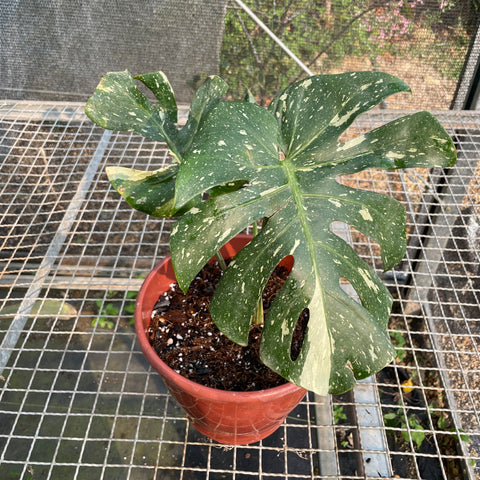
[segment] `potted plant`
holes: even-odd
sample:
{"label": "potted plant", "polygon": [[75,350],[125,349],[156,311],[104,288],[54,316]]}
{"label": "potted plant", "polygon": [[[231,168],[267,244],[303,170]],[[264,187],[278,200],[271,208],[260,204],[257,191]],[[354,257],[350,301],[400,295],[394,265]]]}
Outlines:
{"label": "potted plant", "polygon": [[[386,330],[392,302],[391,295],[371,267],[364,263],[346,242],[331,231],[333,221],[343,221],[379,243],[385,271],[391,268],[403,258],[406,248],[406,224],[404,207],[392,197],[350,188],[338,182],[338,177],[370,168],[390,169],[416,167],[450,166],[457,160],[453,141],[435,118],[425,111],[408,115],[343,143],[338,138],[360,114],[374,107],[391,94],[410,91],[402,80],[382,72],[356,72],[337,75],[316,75],[294,83],[276,96],[267,108],[259,107],[248,94],[244,101],[223,101],[228,87],[219,77],[209,77],[195,94],[185,126],[176,128],[177,108],[171,86],[163,73],[159,72],[133,77],[126,71],[105,74],[86,107],[87,116],[106,129],[136,132],[151,139],[167,143],[174,161],[171,165],[148,173],[118,166],[106,168],[112,185],[132,207],[156,217],[177,217],[170,236],[171,262],[156,268],[149,279],[175,279],[185,292],[202,267],[224,247],[248,226],[261,222],[261,230],[237,252],[238,244],[227,254],[236,254],[221,278],[210,305],[210,313],[221,332],[238,345],[246,345],[253,320],[259,316],[262,291],[275,267],[286,258],[291,260],[289,275],[265,316],[261,339],[260,360],[291,383],[276,389],[289,391],[294,400],[280,400],[290,410],[308,389],[320,395],[344,392],[354,387],[356,380],[375,374],[394,358],[394,350]],[[219,411],[233,409],[225,405],[226,395],[243,401],[251,392],[221,392],[219,403],[212,404],[213,400],[197,400],[169,378],[167,384],[177,399],[184,404],[189,416],[200,415],[192,421],[199,430],[225,443],[245,443],[264,438],[289,412],[275,413],[276,424],[242,427],[238,418],[228,420],[234,431],[225,432]],[[145,285],[138,298],[136,317],[137,334],[144,337],[150,314],[161,291],[147,292]],[[307,312],[308,322],[297,358],[291,356],[292,335],[301,314]],[[342,278],[348,279],[358,295],[359,302],[349,297],[339,285]],[[272,402],[273,393],[266,391],[264,400],[254,400],[264,413]],[[155,352],[141,340],[144,351],[151,362],[157,362]],[[142,82],[157,99],[150,101],[139,89]],[[238,409],[248,418],[253,410],[243,403]],[[170,369],[163,364],[154,363],[163,376]],[[213,411],[212,429],[203,420]],[[193,383],[193,391],[207,388]]]}

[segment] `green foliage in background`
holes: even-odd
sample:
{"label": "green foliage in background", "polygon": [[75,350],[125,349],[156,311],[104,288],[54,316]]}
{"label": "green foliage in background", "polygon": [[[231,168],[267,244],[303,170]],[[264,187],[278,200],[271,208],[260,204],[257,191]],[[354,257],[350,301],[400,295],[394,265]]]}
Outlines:
{"label": "green foliage in background", "polygon": [[[135,302],[138,292],[134,291],[127,291],[125,295],[123,292],[107,291],[106,298],[113,301],[108,302],[101,300],[97,300],[96,305],[98,312],[98,316],[92,320],[91,324],[93,327],[98,326],[104,328],[113,329],[116,321],[120,318],[121,315],[129,315],[132,317],[128,323],[133,326],[134,321],[133,316],[135,308]],[[122,303],[119,303],[124,295],[126,300],[123,304],[123,310],[121,307]]]}
{"label": "green foliage in background", "polygon": [[[443,0],[427,5],[417,0],[327,0],[323,2],[313,2],[309,0],[250,0],[245,2],[254,12],[292,52],[316,73],[331,73],[346,56],[356,57],[367,63],[367,69],[376,69],[376,59],[381,55],[400,56],[428,61],[442,76],[458,79],[469,42],[474,30],[479,9],[479,2],[455,1]],[[221,76],[228,81],[233,97],[241,95],[247,85],[255,96],[263,103],[268,102],[274,94],[299,78],[301,72],[296,64],[247,14],[232,3],[227,10],[221,55]]]}
{"label": "green foliage in background", "polygon": [[408,443],[411,439],[414,444],[415,449],[419,450],[426,437],[426,432],[414,413],[405,414],[404,409],[400,408],[395,411],[383,414],[385,425],[388,427],[399,429],[404,441]]}

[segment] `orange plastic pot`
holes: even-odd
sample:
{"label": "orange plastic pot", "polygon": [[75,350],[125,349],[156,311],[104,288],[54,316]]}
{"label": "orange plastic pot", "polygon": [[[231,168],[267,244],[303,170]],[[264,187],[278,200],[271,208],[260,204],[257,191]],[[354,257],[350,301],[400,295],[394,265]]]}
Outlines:
{"label": "orange plastic pot", "polygon": [[[269,389],[251,392],[242,392],[218,390],[198,384],[178,374],[162,361],[149,343],[147,332],[151,317],[152,310],[160,295],[169,289],[170,284],[176,281],[170,258],[169,256],[155,267],[146,279],[138,295],[135,312],[135,329],[142,351],[151,365],[161,376],[171,394],[182,407],[193,426],[202,434],[223,444],[247,444],[259,441],[274,432],[283,422],[286,417],[305,395],[306,390],[290,383]],[[250,241],[251,237],[247,235],[238,235],[221,250],[225,258],[231,258]]]}

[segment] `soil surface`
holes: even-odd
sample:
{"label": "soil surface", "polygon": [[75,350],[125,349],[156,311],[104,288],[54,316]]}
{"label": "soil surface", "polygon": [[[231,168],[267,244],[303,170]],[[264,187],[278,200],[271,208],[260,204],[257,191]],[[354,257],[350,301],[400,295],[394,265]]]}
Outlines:
{"label": "soil surface", "polygon": [[[234,343],[219,331],[209,314],[209,304],[222,273],[218,263],[209,263],[199,274],[192,283],[187,293],[183,293],[177,284],[172,284],[170,290],[160,297],[153,311],[149,334],[150,342],[161,359],[175,371],[197,383],[214,388],[233,391],[254,391],[279,386],[287,381],[260,362],[259,354],[262,326],[253,325],[250,332],[248,346],[243,347]],[[283,267],[277,267],[268,282],[263,293],[263,304],[265,313],[288,276],[288,271]],[[292,344],[291,356],[294,360],[298,355],[302,345],[303,335],[308,319],[308,312],[304,311],[297,326]]]}

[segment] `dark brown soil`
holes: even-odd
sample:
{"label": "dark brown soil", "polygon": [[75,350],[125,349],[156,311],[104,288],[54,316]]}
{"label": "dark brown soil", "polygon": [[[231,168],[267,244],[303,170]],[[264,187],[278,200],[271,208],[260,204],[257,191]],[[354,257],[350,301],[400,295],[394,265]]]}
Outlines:
{"label": "dark brown soil", "polygon": [[[150,343],[163,361],[178,373],[197,383],[214,388],[233,391],[251,391],[274,387],[282,384],[287,381],[260,362],[259,353],[262,326],[254,325],[250,332],[249,343],[247,347],[237,345],[220,332],[211,318],[209,311],[209,304],[222,273],[218,263],[209,263],[199,274],[192,283],[188,291],[185,295],[177,284],[173,284],[168,292],[159,299],[152,314],[152,319],[149,331]],[[263,294],[263,301],[265,312],[288,276],[288,271],[282,267],[277,268],[265,287]],[[291,357],[295,359],[301,348],[303,335],[308,319],[308,313],[304,311],[297,327],[292,346]]]}

